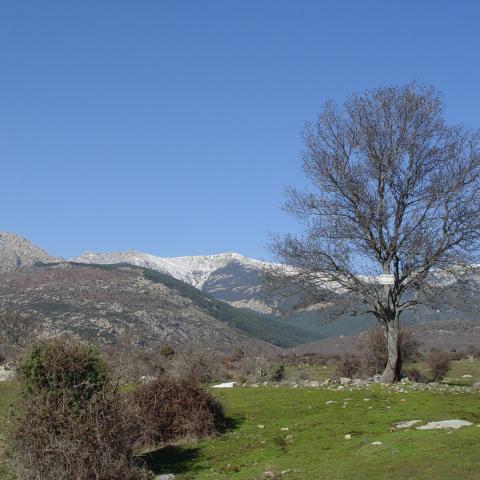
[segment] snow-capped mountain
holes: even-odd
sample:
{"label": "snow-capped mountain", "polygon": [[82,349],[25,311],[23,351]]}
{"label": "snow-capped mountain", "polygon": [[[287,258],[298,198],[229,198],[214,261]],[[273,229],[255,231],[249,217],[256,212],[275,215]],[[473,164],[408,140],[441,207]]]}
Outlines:
{"label": "snow-capped mountain", "polygon": [[207,281],[214,272],[227,266],[233,263],[240,264],[258,270],[262,269],[263,262],[246,257],[232,252],[219,254],[200,256],[168,257],[161,257],[145,253],[130,250],[125,252],[99,253],[88,252],[72,259],[71,262],[97,264],[111,264],[126,263],[148,268],[168,274],[197,288],[202,289]]}

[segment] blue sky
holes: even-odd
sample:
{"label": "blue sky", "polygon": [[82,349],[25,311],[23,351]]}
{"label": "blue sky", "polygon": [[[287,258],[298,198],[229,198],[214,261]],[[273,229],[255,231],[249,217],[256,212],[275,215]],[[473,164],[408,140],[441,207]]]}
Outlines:
{"label": "blue sky", "polygon": [[300,132],[305,122],[314,118],[322,102],[331,97],[341,102],[349,93],[381,85],[415,80],[434,85],[445,93],[448,120],[480,127],[480,32],[480,3],[473,1],[310,1],[250,0],[235,1],[125,0],[39,1],[6,0],[0,3],[0,160],[2,167],[0,229],[20,233],[54,254],[70,257],[88,250],[101,251],[133,248],[164,256],[203,254],[234,250],[258,258],[268,258],[268,233],[296,230],[296,224],[280,210],[284,187],[289,184],[304,185],[299,162]]}

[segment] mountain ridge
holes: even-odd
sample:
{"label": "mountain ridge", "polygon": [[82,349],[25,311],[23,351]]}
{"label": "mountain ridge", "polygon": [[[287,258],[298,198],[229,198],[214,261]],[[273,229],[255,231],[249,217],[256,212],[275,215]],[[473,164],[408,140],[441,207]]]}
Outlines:
{"label": "mountain ridge", "polygon": [[225,266],[234,261],[255,266],[269,265],[265,262],[247,257],[235,252],[227,252],[218,254],[170,257],[163,257],[135,250],[126,250],[128,251],[110,252],[88,252],[72,258],[69,261],[81,263],[108,264],[127,263],[148,268],[172,275],[174,277],[201,289],[208,278],[214,271]]}

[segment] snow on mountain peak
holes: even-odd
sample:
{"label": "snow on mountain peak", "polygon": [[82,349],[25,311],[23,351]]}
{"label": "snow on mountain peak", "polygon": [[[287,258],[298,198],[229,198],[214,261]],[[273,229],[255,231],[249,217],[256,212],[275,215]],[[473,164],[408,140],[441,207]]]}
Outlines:
{"label": "snow on mountain peak", "polygon": [[161,257],[132,250],[123,252],[101,253],[89,252],[74,258],[70,261],[81,263],[109,264],[122,263],[127,263],[152,269],[165,273],[201,289],[204,284],[212,272],[227,265],[232,262],[237,262],[260,265],[264,262],[257,260],[251,259],[235,252],[228,252],[219,254],[175,257]]}

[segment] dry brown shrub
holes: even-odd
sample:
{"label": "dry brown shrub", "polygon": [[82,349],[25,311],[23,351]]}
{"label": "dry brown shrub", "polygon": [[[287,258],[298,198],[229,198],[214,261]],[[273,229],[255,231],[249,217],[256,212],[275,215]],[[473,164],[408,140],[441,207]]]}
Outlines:
{"label": "dry brown shrub", "polygon": [[431,376],[431,380],[436,382],[442,380],[446,375],[450,369],[450,359],[448,353],[440,351],[432,351],[427,355],[425,360]]}
{"label": "dry brown shrub", "polygon": [[261,357],[245,357],[235,363],[235,368],[232,374],[233,378],[242,383],[246,381],[258,383],[267,382],[279,382],[283,380],[285,376],[285,367],[283,363],[279,361],[273,361],[267,358]]}
{"label": "dry brown shrub", "polygon": [[194,440],[213,435],[221,429],[225,419],[222,405],[204,389],[185,380],[179,380],[166,377],[162,377],[140,386],[134,393],[138,419],[141,426],[142,437],[139,443],[143,446],[154,446],[184,439]]}
{"label": "dry brown shrub", "polygon": [[341,377],[345,377],[352,378],[358,375],[361,368],[361,363],[360,358],[356,355],[346,355],[341,358],[337,364],[335,371],[335,375]]}
{"label": "dry brown shrub", "polygon": [[402,371],[402,377],[408,379],[413,382],[418,382],[418,383],[422,382],[422,383],[427,381],[424,375],[421,370],[412,365],[406,368],[406,369]]}
{"label": "dry brown shrub", "polygon": [[[383,372],[387,363],[387,348],[384,328],[379,326],[369,330],[362,334],[357,344],[357,351],[361,364],[357,373],[366,377],[370,377]],[[402,361],[407,361],[413,358],[417,350],[417,343],[411,330],[407,328],[401,328],[399,335],[399,350]]]}
{"label": "dry brown shrub", "polygon": [[17,403],[14,420],[15,426],[9,437],[12,464],[19,478],[26,480],[65,480],[74,478],[78,480],[96,480],[141,479],[146,478],[145,472],[136,466],[133,455],[133,441],[138,433],[132,429],[136,426],[127,416],[128,409],[123,398],[112,392],[97,392],[82,408],[73,409],[58,398],[35,395],[24,398]]}
{"label": "dry brown shrub", "polygon": [[198,349],[188,348],[183,351],[175,354],[171,364],[171,375],[179,379],[182,379],[194,384],[207,384],[216,381],[221,381],[227,378],[228,374],[224,362],[224,358],[220,355],[214,352]]}

